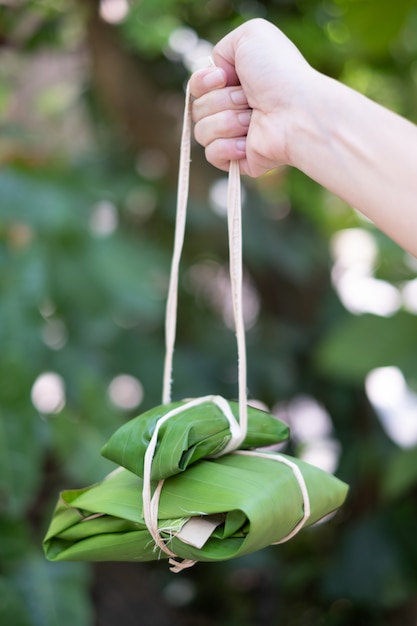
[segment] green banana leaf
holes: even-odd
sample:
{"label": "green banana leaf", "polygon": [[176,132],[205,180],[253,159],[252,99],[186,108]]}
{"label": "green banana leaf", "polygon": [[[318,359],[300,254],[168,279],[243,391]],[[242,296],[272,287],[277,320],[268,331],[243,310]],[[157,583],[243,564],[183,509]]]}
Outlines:
{"label": "green banana leaf", "polygon": [[[244,555],[280,541],[290,533],[303,517],[303,498],[292,468],[274,459],[274,454],[270,453],[271,459],[233,453],[214,460],[201,460],[182,473],[167,479],[162,489],[158,515],[159,527],[171,550],[180,558],[202,561],[219,561]],[[51,560],[144,561],[166,558],[166,554],[156,548],[144,522],[141,503],[142,479],[127,470],[121,469],[109,475],[102,483],[83,490],[66,491],[61,494],[51,525],[44,542],[46,557]],[[302,473],[310,496],[311,512],[305,526],[311,525],[338,508],[343,503],[348,487],[336,478],[302,461],[279,455],[295,463]],[[189,519],[220,515],[220,523],[203,546],[199,548],[181,541],[176,535]]]}
{"label": "green banana leaf", "polygon": [[[152,486],[164,478],[158,509],[158,530],[171,551],[180,558],[195,561],[217,561],[238,557],[288,539],[302,525],[306,527],[316,522],[341,506],[349,489],[343,482],[317,468],[299,460],[275,452],[239,451],[218,456],[230,439],[229,422],[215,404],[208,402],[177,413],[160,427],[152,468]],[[100,483],[87,488],[62,492],[44,541],[45,554],[49,560],[146,561],[168,557],[155,543],[144,521],[142,502],[144,455],[158,421],[174,408],[181,407],[181,402],[158,407],[130,421],[114,434],[102,452],[121,466]],[[274,417],[262,411],[248,407],[248,431],[241,448],[270,445],[281,442],[288,437],[288,428]],[[204,526],[203,539],[194,537],[195,524]],[[238,415],[238,404],[228,403],[234,415]],[[296,474],[301,474],[304,493]],[[307,504],[310,513],[306,519]]]}
{"label": "green banana leaf", "polygon": [[[220,455],[231,439],[229,422],[220,408],[215,402],[208,399],[201,404],[187,408],[189,401],[177,402],[158,406],[131,420],[116,431],[101,451],[102,455],[138,475],[143,477],[143,459],[158,420],[182,405],[186,410],[174,415],[161,426],[158,436],[158,442],[153,459],[151,478],[161,480],[185,470],[189,465],[200,459]],[[248,426],[245,439],[239,448],[246,449],[268,446],[286,441],[289,437],[289,429],[287,425],[264,411],[248,406]],[[238,421],[239,415],[239,405],[235,402],[227,402],[233,415]]]}

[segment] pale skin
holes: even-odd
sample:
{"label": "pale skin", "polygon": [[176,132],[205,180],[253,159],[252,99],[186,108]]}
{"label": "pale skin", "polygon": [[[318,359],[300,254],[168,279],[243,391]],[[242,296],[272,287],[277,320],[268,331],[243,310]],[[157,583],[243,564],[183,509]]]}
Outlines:
{"label": "pale skin", "polygon": [[207,160],[219,169],[227,171],[231,160],[239,160],[242,174],[257,177],[284,164],[297,168],[364,214],[412,255],[417,256],[417,126],[344,85],[318,72],[310,66],[299,51],[280,30],[265,20],[256,19],[247,22],[229,34],[216,45],[213,52],[214,65],[195,72],[189,81],[193,98],[192,111],[196,140],[205,147]]}

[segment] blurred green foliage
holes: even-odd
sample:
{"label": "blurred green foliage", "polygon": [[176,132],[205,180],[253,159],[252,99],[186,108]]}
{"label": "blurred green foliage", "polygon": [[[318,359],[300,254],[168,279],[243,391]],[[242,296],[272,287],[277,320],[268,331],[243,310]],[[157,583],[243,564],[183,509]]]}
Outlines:
{"label": "blurred green foliage", "polygon": [[[123,421],[160,402],[164,340],[164,305],[173,234],[177,158],[184,83],[188,74],[186,55],[172,45],[172,32],[188,33],[188,41],[213,42],[246,19],[263,16],[284,29],[314,66],[417,122],[417,11],[413,0],[207,0],[149,0],[133,1],[18,0],[0,3],[0,115],[0,425],[0,623],[9,626],[121,624],[333,626],[415,626],[417,618],[417,545],[414,537],[417,518],[417,446],[401,446],[389,437],[364,387],[368,372],[386,366],[398,368],[412,390],[417,388],[417,318],[404,299],[388,316],[369,310],[355,315],[343,306],[331,278],[334,235],[355,228],[365,231],[376,247],[372,275],[401,291],[416,278],[416,263],[371,224],[295,170],[278,171],[258,181],[245,181],[244,258],[253,319],[247,333],[250,395],[275,410],[299,398],[312,397],[331,415],[333,439],[340,453],[335,473],[352,485],[350,499],[342,513],[326,525],[301,534],[290,543],[225,565],[201,565],[173,580],[164,564],[86,567],[75,564],[47,564],[41,552],[41,541],[58,489],[94,483],[113,467],[98,455],[101,445]],[[236,394],[236,350],[225,310],[226,225],[223,217],[209,208],[211,184],[222,176],[204,163],[201,149],[194,147],[193,186],[182,269],[174,386],[175,398],[218,392],[232,399]],[[109,394],[110,384],[122,373],[144,393],[140,409]],[[61,395],[54,401],[52,387],[37,391],[35,383],[46,373],[54,373]],[[306,443],[295,437],[293,453],[301,453]]]}

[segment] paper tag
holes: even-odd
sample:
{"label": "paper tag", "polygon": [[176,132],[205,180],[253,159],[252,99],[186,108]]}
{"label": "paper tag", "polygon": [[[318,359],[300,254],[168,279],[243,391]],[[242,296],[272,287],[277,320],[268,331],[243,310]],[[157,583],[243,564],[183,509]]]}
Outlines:
{"label": "paper tag", "polygon": [[210,515],[212,516],[196,517],[192,517],[182,526],[181,530],[176,533],[176,537],[185,543],[199,549],[203,547],[210,537],[212,533],[218,526],[224,522],[224,516],[217,515]]}

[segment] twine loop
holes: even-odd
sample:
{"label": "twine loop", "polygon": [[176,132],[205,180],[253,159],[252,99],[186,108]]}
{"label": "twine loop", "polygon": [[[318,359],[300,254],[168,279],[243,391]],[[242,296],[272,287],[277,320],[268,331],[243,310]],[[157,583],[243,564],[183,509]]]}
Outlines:
{"label": "twine loop", "polygon": [[[234,453],[246,438],[247,426],[247,372],[242,290],[242,246],[240,169],[238,161],[232,161],[229,168],[227,205],[229,250],[229,267],[238,359],[239,422],[234,416],[227,401],[220,396],[207,396],[191,400],[170,411],[158,420],[145,454],[144,463],[142,498],[144,521],[155,543],[155,547],[168,555],[171,572],[177,573],[194,565],[196,561],[189,559],[179,560],[161,535],[164,529],[158,528],[158,507],[164,480],[160,480],[152,494],[151,477],[152,463],[161,426],[168,420],[179,413],[204,403],[211,402],[218,406],[229,423],[231,438],[220,454]],[[186,91],[183,125],[181,140],[174,242],[166,309],[165,324],[165,336],[166,346],[163,376],[163,385],[162,400],[163,404],[169,404],[171,400],[173,357],[176,332],[179,268],[184,239],[189,185],[191,142],[191,95],[188,83]],[[303,500],[304,516],[288,536],[277,543],[282,543],[293,537],[305,523],[310,514],[310,502],[304,479],[297,465],[280,455],[272,455],[255,451],[239,451],[235,453],[263,457],[284,463],[291,468],[299,485]]]}

